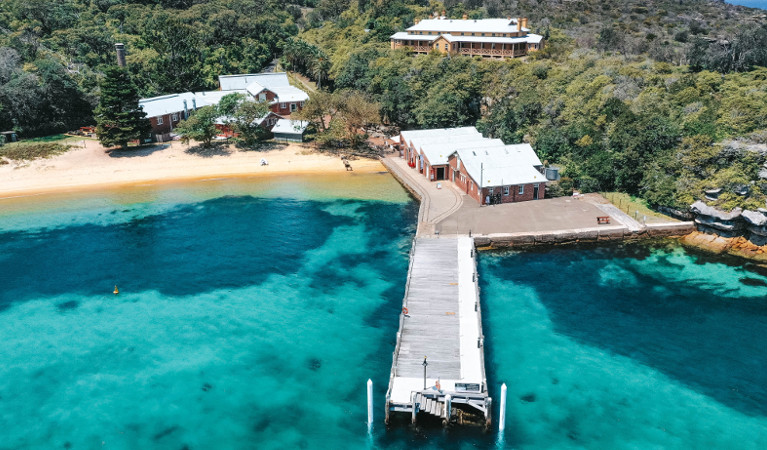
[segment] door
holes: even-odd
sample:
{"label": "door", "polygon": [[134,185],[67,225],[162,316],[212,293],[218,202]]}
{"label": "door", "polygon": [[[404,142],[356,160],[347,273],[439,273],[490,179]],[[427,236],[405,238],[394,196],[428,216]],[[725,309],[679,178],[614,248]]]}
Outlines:
{"label": "door", "polygon": [[533,197],[535,200],[539,199],[539,184],[534,184],[534,189],[533,193],[534,193]]}
{"label": "door", "polygon": [[439,180],[444,180],[445,178],[445,169],[441,167],[436,169],[436,179]]}

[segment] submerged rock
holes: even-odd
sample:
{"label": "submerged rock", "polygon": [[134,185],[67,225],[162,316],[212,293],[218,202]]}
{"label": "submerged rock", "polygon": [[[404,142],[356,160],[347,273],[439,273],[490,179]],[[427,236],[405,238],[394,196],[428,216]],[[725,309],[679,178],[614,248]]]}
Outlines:
{"label": "submerged rock", "polygon": [[756,286],[767,287],[767,283],[763,280],[757,279],[755,278],[745,277],[738,280],[743,284],[749,286]]}

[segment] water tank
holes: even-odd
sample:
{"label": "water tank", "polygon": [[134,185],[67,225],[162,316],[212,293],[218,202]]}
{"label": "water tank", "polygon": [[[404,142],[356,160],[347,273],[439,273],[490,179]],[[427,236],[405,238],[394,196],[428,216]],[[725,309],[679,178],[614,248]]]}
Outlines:
{"label": "water tank", "polygon": [[546,179],[550,181],[556,181],[560,179],[559,173],[559,169],[560,168],[556,167],[551,166],[553,167],[547,167],[545,170]]}

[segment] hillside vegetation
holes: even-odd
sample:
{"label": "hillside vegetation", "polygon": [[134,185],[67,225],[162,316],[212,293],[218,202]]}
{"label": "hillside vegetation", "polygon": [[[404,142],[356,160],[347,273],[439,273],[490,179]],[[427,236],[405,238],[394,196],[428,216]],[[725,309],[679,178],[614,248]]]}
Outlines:
{"label": "hillside vegetation", "polygon": [[[341,92],[361,105],[362,97],[380,109],[381,122],[405,128],[476,125],[487,134],[511,142],[530,141],[544,159],[563,167],[562,190],[617,190],[641,196],[654,205],[685,207],[705,189],[723,187],[718,203],[723,207],[763,205],[767,186],[760,177],[767,126],[767,31],[764,12],[707,0],[476,0],[416,1],[394,0],[299,0],[287,4],[274,0],[7,0],[0,4],[0,128],[15,128],[27,136],[59,131],[90,122],[104,68],[114,62],[114,42],[126,43],[130,70],[142,96],[215,87],[218,74],[258,71],[278,56],[284,67],[305,74],[324,90]],[[530,28],[548,38],[545,50],[522,60],[497,61],[429,55],[415,58],[404,50],[389,50],[389,36],[436,11],[452,17],[530,17]]]}
{"label": "hillside vegetation", "polygon": [[[721,187],[728,192],[717,201],[721,207],[764,206],[767,183],[758,176],[766,157],[759,146],[767,126],[767,70],[752,61],[746,65],[704,69],[702,65],[673,64],[630,49],[586,48],[583,27],[555,28],[551,19],[545,27],[532,21],[532,27],[549,37],[546,49],[523,60],[499,61],[444,57],[436,53],[421,57],[408,56],[407,50],[389,50],[388,33],[407,27],[415,17],[425,17],[443,4],[434,2],[427,7],[378,2],[363,14],[354,6],[333,21],[301,33],[293,46],[305,55],[296,69],[316,67],[311,58],[326,60],[324,75],[335,88],[360,90],[380,104],[383,120],[408,128],[475,125],[487,135],[509,142],[530,141],[543,159],[563,167],[562,193],[574,188],[584,191],[618,190],[646,198],[651,204],[683,208],[702,196],[704,190]],[[751,24],[760,21],[761,14],[717,3],[707,7],[722,13],[700,22],[710,31],[720,24],[719,34],[764,33],[764,24],[745,29],[716,19],[735,9]],[[756,40],[741,49],[755,59],[766,48]],[[676,41],[675,52],[686,55],[697,51],[695,46]],[[458,2],[447,14],[460,17],[467,9]],[[286,50],[286,65],[296,56]],[[486,10],[474,10],[469,15],[482,16]],[[621,39],[624,43],[633,36],[625,34]],[[728,144],[735,137],[741,145]],[[674,30],[687,23],[681,20]],[[387,31],[377,34],[376,27]],[[381,11],[375,5],[387,5]]]}

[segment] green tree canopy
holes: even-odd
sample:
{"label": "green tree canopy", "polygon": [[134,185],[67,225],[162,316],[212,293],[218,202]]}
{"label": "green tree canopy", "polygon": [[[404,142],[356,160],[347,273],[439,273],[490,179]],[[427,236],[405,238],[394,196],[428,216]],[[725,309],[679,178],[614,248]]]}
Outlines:
{"label": "green tree canopy", "polygon": [[139,96],[136,87],[127,71],[117,67],[111,67],[106,70],[104,79],[101,85],[101,94],[99,104],[95,111],[95,116],[97,124],[96,133],[102,145],[109,147],[118,145],[125,149],[129,141],[148,138],[151,126],[145,112],[138,106]]}
{"label": "green tree canopy", "polygon": [[195,110],[189,118],[179,123],[175,130],[181,137],[182,142],[189,143],[191,139],[200,142],[203,147],[209,147],[218,132],[216,128],[216,120],[220,115],[217,107],[213,106],[205,106]]}

